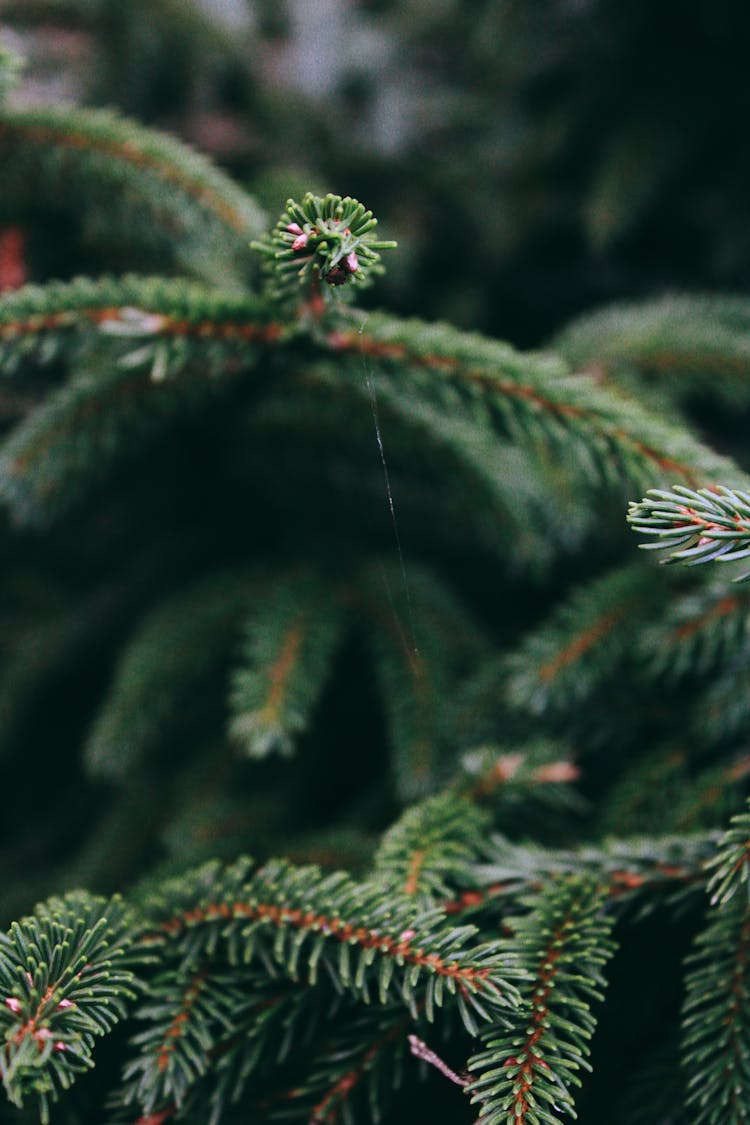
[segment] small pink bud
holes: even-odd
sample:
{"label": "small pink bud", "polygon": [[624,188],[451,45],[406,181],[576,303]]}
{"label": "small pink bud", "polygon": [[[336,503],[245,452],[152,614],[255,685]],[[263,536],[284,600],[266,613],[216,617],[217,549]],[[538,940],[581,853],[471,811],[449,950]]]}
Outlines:
{"label": "small pink bud", "polygon": [[356,273],[359,268],[359,263],[357,255],[353,250],[345,257],[345,263],[347,270],[351,273]]}
{"label": "small pink bud", "polygon": [[57,1007],[60,1009],[64,1009],[74,1007],[74,1002],[69,999],[64,998],[58,1003]]}
{"label": "small pink bud", "polygon": [[416,935],[416,931],[412,929],[407,929],[399,934],[399,941],[409,941]]}
{"label": "small pink bud", "polygon": [[42,1041],[50,1039],[52,1037],[52,1033],[50,1029],[44,1027],[39,1029],[34,1033],[34,1037],[36,1041]]}
{"label": "small pink bud", "polygon": [[28,970],[26,974],[27,979],[30,986],[33,987],[34,983],[32,975]]}
{"label": "small pink bud", "polygon": [[54,1051],[60,1053],[64,1052],[68,1049],[66,1044],[62,1041],[56,1041],[54,1045]]}
{"label": "small pink bud", "polygon": [[300,251],[306,247],[309,237],[306,233],[300,233],[300,235],[296,238],[292,244],[292,251]]}
{"label": "small pink bud", "polygon": [[15,1014],[20,1014],[22,1007],[21,1001],[14,997],[7,997],[5,1000],[6,1007]]}
{"label": "small pink bud", "polygon": [[549,782],[570,782],[578,780],[581,771],[575,764],[569,761],[561,760],[562,761],[552,762],[538,767],[534,772],[534,777],[536,781],[544,783]]}
{"label": "small pink bud", "polygon": [[301,228],[298,223],[295,222],[290,224],[285,229],[290,233],[297,235],[299,235],[303,233]]}
{"label": "small pink bud", "polygon": [[493,769],[494,778],[499,781],[507,781],[515,774],[522,764],[525,756],[521,753],[509,753],[499,756]]}

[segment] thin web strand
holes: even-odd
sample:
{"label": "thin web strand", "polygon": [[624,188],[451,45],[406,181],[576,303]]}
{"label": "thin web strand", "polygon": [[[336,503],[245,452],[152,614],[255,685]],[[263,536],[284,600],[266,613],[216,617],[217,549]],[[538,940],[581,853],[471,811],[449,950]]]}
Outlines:
{"label": "thin web strand", "polygon": [[[387,498],[398,556],[409,621],[410,644],[405,645],[413,657],[419,657],[419,651],[416,639],[413,605],[403,549],[400,535],[380,424],[376,391],[372,380],[364,353],[362,357],[363,369],[370,403],[378,450],[382,466]],[[401,633],[404,633],[386,576],[383,569],[383,576],[389,600]],[[367,323],[367,317],[360,327],[358,334],[362,335]]]}

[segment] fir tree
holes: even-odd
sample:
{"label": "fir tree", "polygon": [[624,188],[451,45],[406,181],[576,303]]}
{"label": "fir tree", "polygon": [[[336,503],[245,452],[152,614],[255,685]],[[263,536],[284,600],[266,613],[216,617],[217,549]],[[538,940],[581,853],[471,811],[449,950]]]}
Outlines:
{"label": "fir tree", "polygon": [[[0,736],[7,772],[5,915],[28,912],[0,940],[1,1069],[10,1120],[216,1123],[284,1120],[314,1123],[424,1119],[432,1088],[444,1119],[527,1125],[613,1117],[616,1089],[631,1089],[631,1121],[745,1122],[748,1116],[747,879],[747,586],[730,584],[750,551],[750,483],[739,467],[696,435],[688,415],[701,395],[733,410],[747,408],[746,301],[687,297],[610,311],[572,326],[537,354],[448,326],[358,310],[350,300],[382,266],[375,217],[354,199],[330,194],[292,200],[271,230],[253,199],[207,161],[178,142],[101,110],[3,110],[0,119],[0,195],[4,212],[34,238],[61,226],[82,262],[112,254],[107,276],[42,278],[0,298],[3,440],[0,456],[4,585]],[[643,543],[696,566],[657,568],[626,528],[625,506]],[[421,1062],[434,1062],[427,1093],[415,1092]]]}

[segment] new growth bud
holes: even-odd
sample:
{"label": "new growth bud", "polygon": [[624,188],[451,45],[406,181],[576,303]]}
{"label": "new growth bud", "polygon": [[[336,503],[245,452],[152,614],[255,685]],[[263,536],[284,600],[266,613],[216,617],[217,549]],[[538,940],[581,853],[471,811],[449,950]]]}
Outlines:
{"label": "new growth bud", "polygon": [[[338,289],[369,284],[373,274],[381,271],[379,250],[396,244],[376,240],[373,234],[378,221],[356,199],[331,195],[321,198],[309,194],[299,203],[289,199],[285,212],[272,232],[253,246],[264,255],[273,293],[277,297],[297,297],[300,309],[316,308],[320,315],[325,309],[325,285]],[[300,291],[300,285],[308,287],[307,295]]]}

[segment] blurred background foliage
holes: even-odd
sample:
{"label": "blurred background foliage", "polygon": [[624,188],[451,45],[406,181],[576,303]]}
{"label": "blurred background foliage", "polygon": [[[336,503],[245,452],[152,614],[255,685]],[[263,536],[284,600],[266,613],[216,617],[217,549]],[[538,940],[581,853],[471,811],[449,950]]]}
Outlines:
{"label": "blurred background foliage", "polygon": [[742,290],[750,268],[750,140],[743,128],[750,98],[746,59],[750,11],[736,0],[537,0],[187,0],[0,0],[0,21],[29,63],[16,99],[111,104],[144,121],[175,132],[216,157],[276,215],[289,193],[310,188],[349,193],[366,200],[401,250],[370,302],[499,335],[521,346],[535,346],[581,310],[625,297],[641,297],[671,289]]}
{"label": "blurred background foliage", "polygon": [[[64,103],[114,107],[208,152],[259,199],[272,222],[290,194],[330,190],[359,197],[378,215],[383,236],[400,242],[365,303],[486,332],[525,348],[545,344],[580,313],[626,297],[630,302],[674,291],[744,291],[750,279],[750,140],[745,129],[750,8],[734,0],[234,0],[0,0],[0,38],[27,60],[11,104]],[[7,918],[59,886],[119,887],[168,854],[183,865],[214,854],[229,858],[246,846],[281,846],[289,858],[365,866],[378,833],[399,805],[387,788],[383,725],[363,636],[355,633],[336,658],[336,690],[323,693],[317,729],[337,734],[306,745],[294,763],[239,761],[214,722],[223,705],[231,651],[197,675],[184,727],[174,722],[167,757],[150,775],[133,774],[107,805],[107,779],[90,779],[80,755],[97,705],[113,673],[113,658],[164,587],[186,588],[221,557],[228,573],[200,628],[220,631],[256,581],[237,570],[257,544],[291,560],[329,518],[343,570],[355,566],[339,545],[345,533],[392,549],[393,537],[368,410],[363,415],[375,484],[363,517],[361,493],[327,512],[325,497],[281,530],[272,504],[249,514],[245,478],[231,460],[245,435],[239,421],[228,431],[219,409],[180,423],[157,459],[140,464],[133,491],[86,523],[86,543],[74,520],[36,538],[33,528],[9,537],[2,605],[4,678],[0,693],[0,750],[7,793],[34,792],[34,817],[21,799],[6,802],[0,838],[1,911]],[[460,495],[444,528],[431,524],[428,537],[453,586],[501,645],[542,618],[566,588],[634,550],[619,506],[607,507],[607,550],[556,555],[542,579],[524,569],[537,546],[527,549],[504,591],[496,557],[462,534]],[[8,236],[18,212],[0,197],[0,284],[144,268],[141,246],[82,241],[72,219],[28,226],[21,255]],[[633,970],[649,955],[676,1009],[675,946],[655,918],[613,984],[612,1028],[626,1044],[627,1082],[673,1106],[668,1052],[632,1080],[629,1051],[643,1055],[644,1028],[657,1024],[659,995],[644,988],[641,1013],[631,1007]],[[642,813],[644,831],[655,829],[668,803],[696,823],[690,789],[680,746],[647,761],[631,792],[624,783],[600,817],[624,831]],[[610,692],[580,718],[579,741],[647,746],[661,715],[645,710],[626,730],[605,725],[610,713],[627,711],[633,701],[626,683],[619,701]],[[282,444],[270,425],[268,469],[259,489],[290,509],[296,440]],[[746,414],[731,407],[707,424],[719,447],[747,466]],[[0,399],[0,428],[5,431],[55,383],[55,370],[18,384],[29,402]],[[422,491],[398,495],[407,548],[426,530],[419,523]],[[44,787],[30,781],[28,746],[43,747]],[[588,772],[589,795],[597,797],[615,754]],[[240,483],[223,513],[215,500],[227,477]],[[114,738],[102,727],[88,749],[93,758]],[[540,830],[557,839],[558,821],[542,808]],[[604,1062],[595,1080],[609,1105],[610,1074]],[[565,344],[573,364],[586,354],[574,335]],[[289,842],[290,824],[306,839],[303,853]],[[732,807],[709,808],[708,823],[722,821]],[[730,779],[748,783],[746,756]],[[557,520],[574,523],[575,496]],[[409,557],[410,578],[418,590],[418,565]],[[624,1106],[619,1121],[644,1120]],[[605,1029],[601,1058],[613,1057]],[[179,624],[192,617],[169,603]],[[204,640],[182,633],[183,648]],[[223,528],[239,512],[238,531]]]}
{"label": "blurred background foliage", "polygon": [[[750,10],[735,0],[537,0],[53,0],[0,0],[0,36],[26,63],[10,104],[108,105],[208,152],[259,199],[272,222],[290,194],[330,190],[359,196],[378,215],[383,235],[400,242],[385,274],[365,296],[365,303],[480,330],[525,348],[545,343],[580,313],[623,297],[634,300],[676,290],[744,290],[750,269],[750,140],[742,124],[750,94],[746,65]],[[230,574],[258,542],[275,542],[290,557],[333,520],[337,539],[370,536],[388,550],[393,540],[369,415],[364,422],[376,480],[366,515],[361,514],[361,491],[349,506],[327,509],[325,496],[303,512],[288,532],[279,529],[277,515],[258,509],[241,535],[208,537],[204,530],[235,515],[229,503],[219,512],[215,496],[228,448],[226,431],[205,421],[176,427],[158,462],[142,462],[144,504],[132,519],[113,503],[86,529],[93,546],[83,558],[74,524],[36,541],[30,530],[12,539],[7,569],[18,575],[3,593],[10,641],[0,704],[9,791],[24,788],[27,742],[49,747],[44,823],[31,823],[23,806],[6,810],[0,852],[7,911],[24,908],[55,884],[49,856],[80,855],[62,881],[115,887],[148,864],[168,806],[207,805],[210,787],[197,755],[175,778],[171,759],[156,787],[133,779],[118,808],[105,816],[79,756],[95,704],[112,674],[112,656],[163,585],[187,583],[221,555]],[[347,754],[365,727],[378,747],[383,735],[363,645],[356,637],[338,660],[349,689],[321,702],[338,738],[299,758],[298,768],[236,761],[222,740],[217,756],[242,809],[207,811],[204,850],[233,856],[246,838],[247,823],[285,840],[291,807],[298,826],[319,834],[319,858],[330,856],[329,821],[349,833],[344,849],[353,865],[367,854],[370,839],[397,811],[392,797],[374,794],[384,757]],[[525,551],[513,575],[514,595],[497,593],[497,558],[474,550],[461,532],[461,498],[456,499],[450,524],[430,526],[456,590],[500,635],[500,641],[534,624],[569,584],[596,573],[602,554],[557,557],[543,589]],[[72,210],[26,226],[21,256],[13,254],[18,198],[0,198],[0,283],[72,277],[80,273],[180,270],[176,261],[144,262],[143,239],[83,238]],[[190,715],[190,744],[210,746],[224,692],[224,665],[201,683],[202,713]],[[297,445],[282,446],[271,428],[272,450],[262,487],[287,504],[301,480],[288,469]],[[744,414],[732,408],[707,424],[703,398],[700,429],[746,465]],[[47,391],[55,372],[19,384],[29,400],[0,402],[4,430]],[[632,547],[620,507],[606,513],[610,562]],[[399,509],[412,541],[419,539],[421,494],[401,491]],[[184,485],[184,511],[150,488],[156,475]],[[168,850],[182,857],[195,825],[175,818]],[[98,832],[88,852],[79,850],[82,827],[98,811]],[[45,630],[23,619],[27,603],[44,609]],[[282,781],[284,807],[272,808],[265,793]],[[330,791],[331,763],[345,760],[348,771]],[[153,522],[154,541],[132,532],[144,515]],[[156,541],[171,534],[170,548],[155,565]],[[555,518],[573,526],[575,497]],[[211,824],[238,828],[214,840]],[[235,511],[248,505],[243,477]],[[576,335],[565,345],[577,364]],[[508,463],[514,481],[529,472]],[[41,682],[47,706],[36,705]]]}

